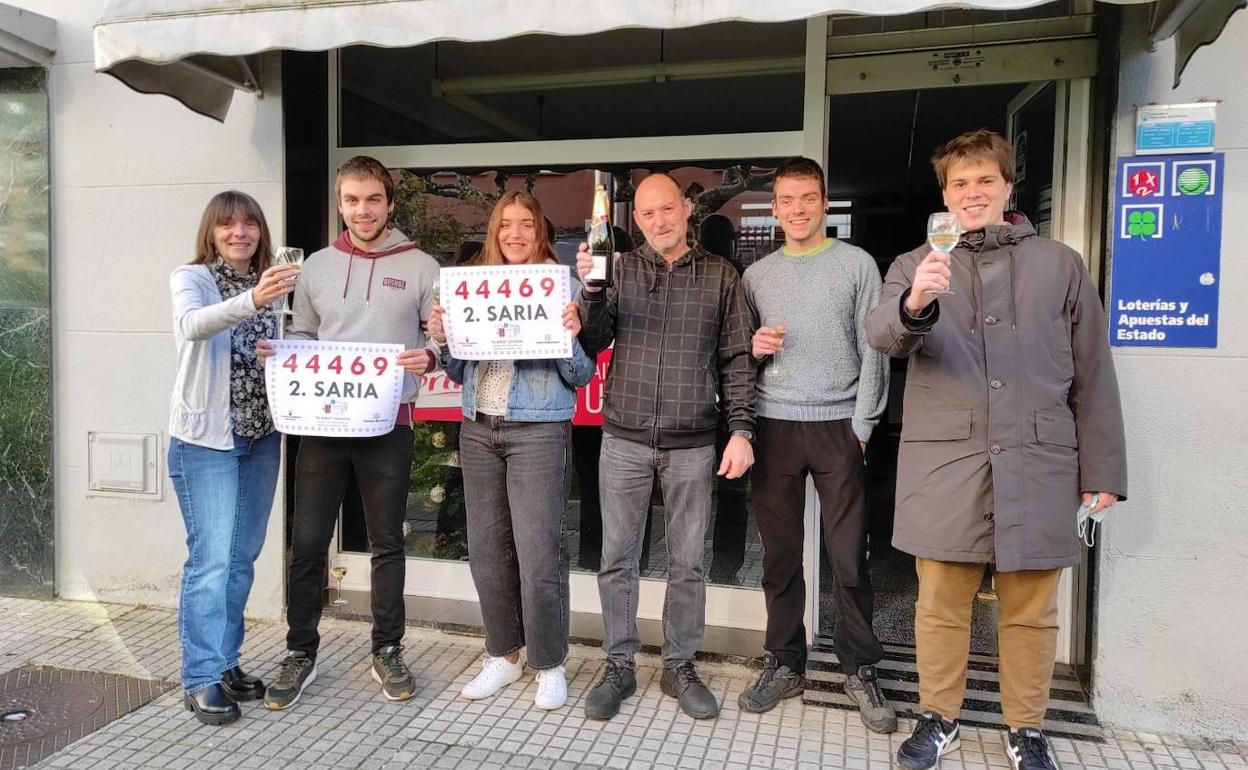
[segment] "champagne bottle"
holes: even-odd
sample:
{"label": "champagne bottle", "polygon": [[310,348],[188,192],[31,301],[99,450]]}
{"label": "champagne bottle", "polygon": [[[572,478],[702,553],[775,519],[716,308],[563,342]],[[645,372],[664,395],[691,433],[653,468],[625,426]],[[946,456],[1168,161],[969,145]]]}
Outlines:
{"label": "champagne bottle", "polygon": [[593,265],[591,270],[586,276],[586,284],[591,287],[598,288],[610,287],[613,282],[613,257],[615,250],[614,240],[609,218],[609,203],[604,185],[597,185],[594,195],[590,230],[588,238],[588,246]]}

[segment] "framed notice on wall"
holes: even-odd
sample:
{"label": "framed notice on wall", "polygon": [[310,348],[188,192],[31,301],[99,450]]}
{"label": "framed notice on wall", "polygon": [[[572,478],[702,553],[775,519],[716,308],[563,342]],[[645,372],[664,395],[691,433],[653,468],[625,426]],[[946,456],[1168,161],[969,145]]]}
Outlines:
{"label": "framed notice on wall", "polygon": [[453,357],[464,360],[566,358],[572,354],[572,336],[563,326],[562,311],[570,301],[570,269],[562,265],[498,265],[443,268],[440,272],[440,303],[446,310],[444,320],[449,350]]}

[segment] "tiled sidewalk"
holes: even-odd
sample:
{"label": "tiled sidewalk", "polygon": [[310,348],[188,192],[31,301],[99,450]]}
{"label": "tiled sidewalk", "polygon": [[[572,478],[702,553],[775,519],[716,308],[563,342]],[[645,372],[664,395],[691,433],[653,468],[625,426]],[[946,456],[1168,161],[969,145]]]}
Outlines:
{"label": "tiled sidewalk", "polygon": [[[470,704],[456,694],[475,671],[481,640],[413,627],[405,640],[407,660],[421,685],[414,700],[396,705],[383,700],[369,676],[368,624],[326,617],[317,679],[297,706],[280,714],[246,703],[242,721],[222,728],[201,727],[182,707],[180,694],[174,691],[73,744],[41,763],[40,768],[203,770],[223,768],[562,768],[736,768],[837,768],[883,770],[912,725],[907,719],[893,737],[867,733],[855,713],[789,702],[762,716],[739,712],[735,697],[756,675],[751,668],[723,663],[700,663],[706,682],[724,701],[720,718],[697,723],[679,712],[674,701],[659,693],[657,659],[647,655],[639,659],[639,692],[610,723],[584,720],[581,702],[601,669],[601,653],[590,647],[574,647],[567,665],[570,684],[569,705],[552,713],[533,708],[534,678],[527,676],[494,699]],[[179,663],[175,616],[168,611],[126,606],[0,599],[0,672],[30,663],[154,678],[177,679]],[[1064,770],[1084,767],[1122,770],[1248,770],[1248,746],[1107,730],[1105,743],[1053,740]],[[964,728],[961,750],[943,759],[943,770],[984,770],[1009,767],[997,733]],[[274,672],[283,652],[284,629],[280,624],[254,623],[249,630],[244,666],[267,678]]]}

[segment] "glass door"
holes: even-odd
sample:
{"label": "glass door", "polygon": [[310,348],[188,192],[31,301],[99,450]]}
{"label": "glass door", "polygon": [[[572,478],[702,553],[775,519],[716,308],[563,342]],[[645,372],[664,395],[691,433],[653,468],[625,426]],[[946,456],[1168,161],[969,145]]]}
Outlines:
{"label": "glass door", "polygon": [[[1016,148],[1015,190],[1011,205],[1029,216],[1040,236],[1062,241],[1083,255],[1085,261],[1092,270],[1089,213],[1088,163],[1090,138],[1091,84],[1089,79],[1032,83],[1012,100],[1007,109],[1008,134]],[[1058,594],[1059,632],[1057,662],[1079,664],[1086,645],[1087,558],[1080,566],[1063,570]]]}

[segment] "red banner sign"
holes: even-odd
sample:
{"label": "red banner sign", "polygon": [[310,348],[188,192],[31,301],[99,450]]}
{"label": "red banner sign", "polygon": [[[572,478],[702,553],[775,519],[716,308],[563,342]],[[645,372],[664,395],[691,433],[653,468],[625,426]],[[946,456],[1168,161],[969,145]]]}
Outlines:
{"label": "red banner sign", "polygon": [[[461,421],[462,394],[460,385],[454,382],[441,371],[423,377],[415,402],[414,419],[429,421]],[[603,422],[602,412],[605,389],[605,380],[611,358],[612,351],[608,349],[600,353],[596,362],[594,376],[586,386],[578,389],[576,410],[573,420],[573,425],[586,426],[601,426]]]}

